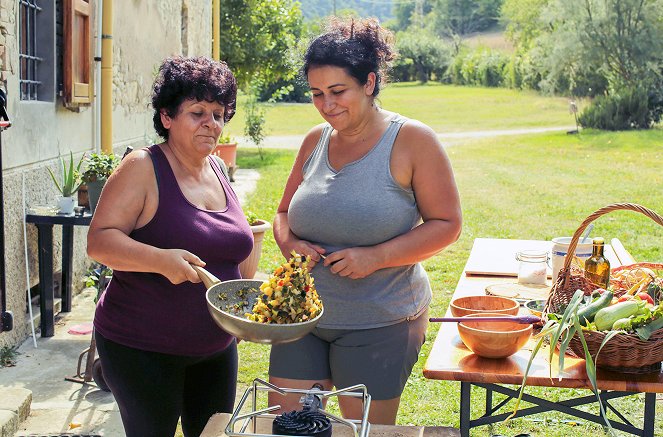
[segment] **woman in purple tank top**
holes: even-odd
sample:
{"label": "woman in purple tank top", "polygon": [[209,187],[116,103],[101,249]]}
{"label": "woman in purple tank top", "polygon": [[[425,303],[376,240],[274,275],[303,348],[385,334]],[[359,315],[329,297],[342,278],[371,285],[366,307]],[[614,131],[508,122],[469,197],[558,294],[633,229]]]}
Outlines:
{"label": "woman in purple tank top", "polygon": [[168,58],[161,66],[153,88],[154,127],[165,142],[129,154],[106,183],[94,215],[88,235],[88,255],[113,269],[113,278],[98,302],[94,320],[95,334],[104,378],[117,401],[127,436],[173,436],[180,418],[185,436],[199,436],[212,414],[232,411],[236,391],[237,355],[235,339],[215,324],[206,308],[205,289],[191,265],[203,266],[222,280],[240,278],[239,263],[249,255],[253,245],[253,236],[235,194],[217,162],[210,157],[224,126],[234,116],[236,103],[236,80],[226,64],[202,57],[192,58]]}

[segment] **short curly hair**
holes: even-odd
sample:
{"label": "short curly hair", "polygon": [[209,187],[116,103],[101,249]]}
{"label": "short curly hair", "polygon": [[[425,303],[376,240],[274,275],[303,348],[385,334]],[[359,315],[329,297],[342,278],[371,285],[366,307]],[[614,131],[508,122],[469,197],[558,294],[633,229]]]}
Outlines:
{"label": "short curly hair", "polygon": [[165,110],[170,117],[176,116],[182,102],[188,99],[194,99],[201,101],[216,102],[224,106],[224,120],[226,124],[235,114],[236,106],[237,84],[234,76],[225,62],[213,60],[207,57],[186,57],[179,56],[167,58],[160,66],[154,83],[152,92],[153,122],[156,133],[167,141],[169,134],[168,130],[164,127],[161,121],[161,111]]}
{"label": "short curly hair", "polygon": [[380,84],[385,82],[387,71],[396,54],[393,44],[393,34],[379,25],[378,20],[373,18],[361,19],[341,19],[333,18],[329,23],[327,32],[314,39],[310,44],[304,56],[302,71],[305,80],[310,68],[316,66],[334,66],[343,68],[363,85],[367,82],[369,73],[373,72],[377,75],[373,96],[377,96],[380,90]]}

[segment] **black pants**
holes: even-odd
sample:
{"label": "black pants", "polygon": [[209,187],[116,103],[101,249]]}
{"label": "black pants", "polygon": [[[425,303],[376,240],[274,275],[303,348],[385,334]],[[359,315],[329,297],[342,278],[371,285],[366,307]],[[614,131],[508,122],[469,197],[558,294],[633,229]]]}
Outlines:
{"label": "black pants", "polygon": [[172,355],[140,350],[124,346],[106,339],[100,333],[95,333],[98,353],[101,360],[103,375],[117,402],[127,437],[172,437],[176,430],[178,419],[182,417],[182,427],[185,437],[199,437],[212,414],[220,412],[232,413],[235,398],[238,363],[236,341],[221,352],[208,357],[195,357]]}

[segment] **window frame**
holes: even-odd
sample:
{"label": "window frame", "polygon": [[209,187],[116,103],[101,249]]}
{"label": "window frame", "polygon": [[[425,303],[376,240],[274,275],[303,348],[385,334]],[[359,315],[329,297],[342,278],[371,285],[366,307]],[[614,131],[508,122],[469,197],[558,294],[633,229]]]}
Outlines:
{"label": "window frame", "polygon": [[92,28],[91,24],[93,17],[94,6],[91,0],[63,0],[63,7],[63,103],[68,107],[72,106],[89,105],[93,99],[93,60]]}

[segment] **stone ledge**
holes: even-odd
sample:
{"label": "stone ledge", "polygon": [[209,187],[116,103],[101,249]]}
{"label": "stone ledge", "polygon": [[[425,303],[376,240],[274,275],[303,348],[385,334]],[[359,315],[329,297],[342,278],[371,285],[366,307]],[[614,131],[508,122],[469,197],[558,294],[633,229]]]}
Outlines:
{"label": "stone ledge", "polygon": [[18,429],[19,425],[18,415],[12,411],[8,410],[0,409],[0,437],[13,437]]}
{"label": "stone ledge", "polygon": [[32,398],[32,393],[30,390],[23,388],[2,388],[2,393],[3,395],[0,399],[0,410],[9,411],[17,415],[18,418],[21,422],[27,419],[30,413]]}

